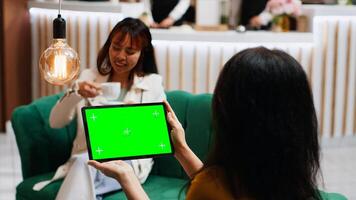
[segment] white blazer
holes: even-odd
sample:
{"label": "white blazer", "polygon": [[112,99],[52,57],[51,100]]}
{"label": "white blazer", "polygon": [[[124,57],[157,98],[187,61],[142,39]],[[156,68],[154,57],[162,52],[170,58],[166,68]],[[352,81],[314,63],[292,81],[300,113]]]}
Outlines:
{"label": "white blazer", "polygon": [[[58,101],[51,111],[49,121],[51,128],[61,128],[69,124],[77,115],[77,133],[73,143],[71,157],[87,151],[86,141],[82,119],[81,109],[86,103],[85,99],[75,92],[68,92]],[[133,84],[127,93],[124,99],[124,102],[144,103],[157,102],[162,102],[166,97],[162,83],[162,79],[160,75],[156,74],[150,74],[142,77],[135,75],[134,77]],[[133,169],[138,178],[141,183],[145,182],[153,165],[153,160],[151,158],[147,159],[131,160]],[[87,81],[92,81],[98,83],[107,82],[109,75],[103,76],[95,69],[87,69],[82,72],[79,78],[76,82]],[[35,190],[40,190],[52,181],[65,177],[71,165],[71,159],[69,159],[66,163],[58,168],[54,176],[51,180],[42,182],[37,184],[32,188]]]}

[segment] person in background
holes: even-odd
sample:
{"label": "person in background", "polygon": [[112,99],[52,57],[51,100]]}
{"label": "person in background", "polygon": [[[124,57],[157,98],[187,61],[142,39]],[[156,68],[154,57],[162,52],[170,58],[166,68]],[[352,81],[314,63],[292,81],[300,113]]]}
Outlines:
{"label": "person in background", "polygon": [[[97,69],[87,69],[82,72],[74,87],[67,92],[57,103],[53,108],[50,114],[50,128],[61,128],[67,125],[76,117],[77,123],[77,134],[74,140],[70,159],[63,165],[58,168],[54,176],[51,180],[38,183],[34,186],[34,190],[40,190],[52,181],[65,178],[57,195],[57,199],[61,200],[84,199],[90,200],[95,199],[101,199],[102,195],[109,192],[121,189],[121,185],[115,180],[104,175],[95,169],[87,165],[88,157],[87,148],[81,114],[81,107],[88,105],[105,105],[100,100],[100,83],[109,82],[120,82],[121,88],[120,97],[115,100],[127,103],[138,103],[161,102],[166,98],[162,82],[161,76],[157,74],[157,68],[154,56],[154,50],[151,42],[152,38],[148,27],[138,19],[126,18],[115,25],[97,56]],[[130,160],[126,162],[131,168],[135,177],[139,183],[143,183],[148,176],[152,168],[153,163],[153,159],[139,159],[137,160]]]}
{"label": "person in background", "polygon": [[249,28],[254,28],[261,27],[263,22],[270,19],[265,18],[269,16],[261,15],[260,15],[264,10],[268,1],[269,0],[230,0],[231,5],[229,21],[230,26],[234,27],[238,25],[241,25],[246,26]]}
{"label": "person in background", "polygon": [[[318,133],[318,124],[311,91],[306,74],[298,62],[292,57],[286,53],[278,50],[269,50],[263,47],[244,50],[232,57],[225,65],[220,74],[214,91],[212,103],[213,123],[215,135],[214,144],[204,164],[190,149],[185,139],[185,132],[170,105],[166,101],[168,121],[172,129],[171,135],[175,151],[175,156],[191,179],[187,193],[186,199],[191,200],[235,199],[240,200],[244,199],[303,200],[309,199],[322,200],[317,187],[317,179],[320,167]],[[132,167],[123,161],[114,161],[103,163],[90,160],[88,164],[100,170],[105,174],[116,179],[122,186],[129,199],[148,199],[147,195],[142,188],[134,174]]]}
{"label": "person in background", "polygon": [[145,12],[147,13],[149,26],[153,28],[168,28],[174,25],[182,25],[183,21],[186,19],[190,21],[195,19],[191,16],[194,15],[190,0],[143,0],[145,7]]}

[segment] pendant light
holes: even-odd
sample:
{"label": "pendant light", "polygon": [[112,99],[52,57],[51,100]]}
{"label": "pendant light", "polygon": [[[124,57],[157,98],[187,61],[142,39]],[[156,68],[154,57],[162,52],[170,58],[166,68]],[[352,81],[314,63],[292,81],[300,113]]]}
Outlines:
{"label": "pendant light", "polygon": [[59,0],[59,10],[57,18],[53,20],[53,39],[51,44],[42,54],[39,61],[39,66],[42,77],[49,83],[55,85],[64,85],[70,83],[73,79],[77,77],[80,69],[78,54],[67,44],[66,37],[66,24],[65,20],[61,16],[61,0]]}

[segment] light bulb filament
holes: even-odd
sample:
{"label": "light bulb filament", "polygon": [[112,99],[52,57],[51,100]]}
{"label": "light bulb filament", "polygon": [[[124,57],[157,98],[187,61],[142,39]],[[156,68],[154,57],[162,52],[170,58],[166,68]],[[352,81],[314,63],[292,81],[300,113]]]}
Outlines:
{"label": "light bulb filament", "polygon": [[67,78],[67,70],[66,63],[67,61],[65,55],[56,55],[54,59],[54,77],[58,78],[59,79],[63,79]]}

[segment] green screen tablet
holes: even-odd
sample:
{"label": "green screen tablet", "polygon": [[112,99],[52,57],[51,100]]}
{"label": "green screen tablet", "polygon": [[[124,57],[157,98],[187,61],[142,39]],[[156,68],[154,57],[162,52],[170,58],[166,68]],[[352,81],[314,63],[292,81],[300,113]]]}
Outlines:
{"label": "green screen tablet", "polygon": [[168,127],[166,116],[165,107],[163,103],[149,103],[145,104],[116,105],[106,106],[82,107],[82,114],[89,156],[90,160],[107,161],[117,159],[130,159],[145,158],[163,155],[173,154],[173,147]]}

